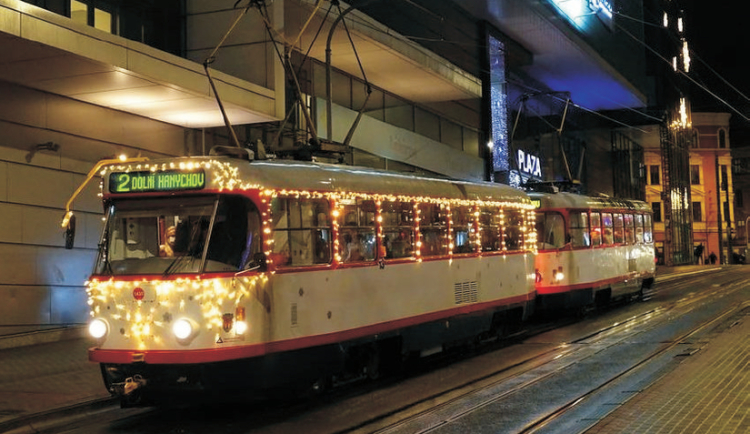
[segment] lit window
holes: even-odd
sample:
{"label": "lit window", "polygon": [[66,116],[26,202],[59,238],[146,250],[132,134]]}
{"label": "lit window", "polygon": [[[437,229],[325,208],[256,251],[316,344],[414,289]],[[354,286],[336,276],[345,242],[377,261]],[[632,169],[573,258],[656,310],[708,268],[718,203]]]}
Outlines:
{"label": "lit window", "polygon": [[71,0],[70,5],[71,14],[71,18],[74,22],[86,25],[88,24],[88,5],[82,2],[74,0]]}
{"label": "lit window", "polygon": [[112,32],[112,14],[108,12],[104,11],[100,9],[94,9],[94,27],[100,30],[110,33]]}
{"label": "lit window", "polygon": [[91,6],[90,1],[86,1],[70,0],[70,16],[73,21],[77,23],[92,26],[100,30],[110,33],[112,33],[113,23],[113,17],[112,13],[99,8],[95,8]]}

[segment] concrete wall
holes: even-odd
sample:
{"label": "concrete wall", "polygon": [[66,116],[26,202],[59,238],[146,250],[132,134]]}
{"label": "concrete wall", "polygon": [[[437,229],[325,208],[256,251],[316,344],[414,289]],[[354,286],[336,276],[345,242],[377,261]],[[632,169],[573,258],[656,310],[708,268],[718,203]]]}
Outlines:
{"label": "concrete wall", "polygon": [[[411,165],[452,178],[479,181],[484,180],[484,163],[482,159],[405,129],[397,127],[364,115],[352,137],[351,146],[375,155]],[[356,112],[334,104],[332,108],[333,128],[333,141],[343,142],[356,117]],[[325,100],[318,98],[314,101],[317,105],[318,121],[317,130],[322,133],[325,129],[326,117],[319,114],[325,114]]]}
{"label": "concrete wall", "polygon": [[[11,334],[57,326],[84,323],[89,315],[84,285],[92,268],[102,224],[102,205],[98,196],[99,186],[96,180],[87,187],[72,205],[77,217],[77,233],[74,250],[64,250],[64,238],[60,224],[67,201],[97,161],[124,152],[131,156],[185,155],[201,142],[181,128],[6,83],[0,82],[0,178],[0,305],[0,334]],[[56,151],[37,149],[37,145],[51,143],[59,146]]]}

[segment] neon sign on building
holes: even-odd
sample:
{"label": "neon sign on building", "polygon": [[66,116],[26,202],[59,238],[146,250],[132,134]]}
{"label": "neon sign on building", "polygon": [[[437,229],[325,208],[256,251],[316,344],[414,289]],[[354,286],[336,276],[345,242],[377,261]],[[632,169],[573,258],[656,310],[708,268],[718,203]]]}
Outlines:
{"label": "neon sign on building", "polygon": [[542,176],[541,166],[540,161],[538,157],[530,153],[525,152],[522,150],[517,150],[517,158],[519,171],[526,175],[528,175],[540,179]]}
{"label": "neon sign on building", "polygon": [[614,6],[614,0],[550,0],[563,15],[576,27],[581,30],[585,30],[588,22],[586,18],[592,15],[596,15],[607,27],[613,26]]}

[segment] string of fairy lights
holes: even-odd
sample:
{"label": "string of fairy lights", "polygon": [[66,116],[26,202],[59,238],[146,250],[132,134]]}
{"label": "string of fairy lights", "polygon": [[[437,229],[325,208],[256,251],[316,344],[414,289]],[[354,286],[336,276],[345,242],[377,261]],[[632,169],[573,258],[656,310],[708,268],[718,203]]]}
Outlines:
{"label": "string of fairy lights", "polygon": [[[268,309],[264,295],[268,283],[275,271],[271,266],[271,271],[227,278],[180,277],[168,280],[153,278],[119,281],[113,277],[107,280],[91,279],[86,284],[91,317],[98,317],[106,311],[110,318],[124,326],[111,332],[119,333],[124,339],[135,341],[139,350],[170,345],[163,339],[170,324],[178,315],[199,312],[207,335],[215,342],[222,338],[221,329],[228,333],[225,321],[227,313],[243,310],[248,299],[255,298],[264,309]],[[519,228],[521,244],[525,252],[534,252],[536,248],[535,213],[533,204],[528,200],[476,200],[376,193],[280,189],[266,188],[255,182],[249,182],[240,175],[240,168],[231,162],[212,159],[180,162],[123,164],[105,166],[100,173],[103,181],[109,172],[185,170],[205,170],[217,191],[226,192],[255,190],[259,192],[264,248],[269,265],[273,263],[271,258],[274,248],[272,202],[275,198],[326,199],[331,204],[332,228],[334,235],[339,232],[339,221],[346,203],[358,200],[372,200],[376,205],[376,235],[382,244],[383,237],[383,203],[388,202],[404,202],[412,204],[415,217],[413,224],[416,248],[411,259],[421,263],[422,238],[420,228],[421,214],[420,203],[441,204],[446,213],[449,261],[453,260],[452,218],[451,207],[463,206],[471,209],[472,222],[469,234],[475,253],[481,254],[481,226],[479,222],[481,209],[492,208],[497,210],[497,220],[504,234],[506,221],[504,210],[512,209],[524,214]],[[151,303],[133,299],[130,294],[137,289],[155,292]],[[342,249],[337,236],[333,236],[333,256],[339,264],[342,259]],[[504,240],[501,236],[501,255],[509,252]]]}

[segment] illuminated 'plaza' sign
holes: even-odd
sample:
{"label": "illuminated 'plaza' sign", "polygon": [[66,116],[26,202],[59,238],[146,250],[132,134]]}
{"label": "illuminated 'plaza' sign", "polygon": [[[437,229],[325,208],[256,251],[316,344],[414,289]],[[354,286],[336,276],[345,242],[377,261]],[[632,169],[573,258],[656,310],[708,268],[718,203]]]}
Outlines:
{"label": "illuminated 'plaza' sign", "polygon": [[577,28],[584,30],[585,17],[595,15],[607,26],[611,28],[614,14],[614,0],[550,0]]}
{"label": "illuminated 'plaza' sign", "polygon": [[540,178],[542,177],[540,161],[538,157],[532,154],[524,152],[523,150],[518,150],[518,165],[519,171],[525,174]]}
{"label": "illuminated 'plaza' sign", "polygon": [[151,171],[127,172],[115,172],[110,174],[109,179],[109,191],[112,193],[132,193],[172,191],[201,189],[205,187],[206,180],[204,171],[200,170],[191,172],[173,171],[149,172]]}

